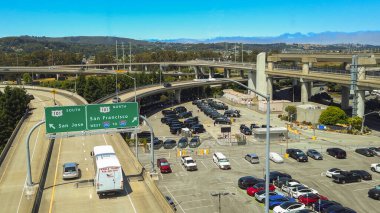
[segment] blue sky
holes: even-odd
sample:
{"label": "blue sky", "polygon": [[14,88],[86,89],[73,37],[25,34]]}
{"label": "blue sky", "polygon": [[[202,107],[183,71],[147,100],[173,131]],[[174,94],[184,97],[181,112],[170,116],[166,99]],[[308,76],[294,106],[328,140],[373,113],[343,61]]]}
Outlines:
{"label": "blue sky", "polygon": [[222,36],[276,36],[284,33],[337,31],[346,32],[374,30],[380,30],[380,0],[258,0],[233,0],[229,1],[223,0],[172,0],[160,1],[156,0],[150,1],[143,0],[135,1],[123,0],[125,1],[99,0],[86,1],[78,0],[74,1],[56,0],[30,0],[18,1],[0,0],[0,37],[24,35],[45,36],[51,36],[55,37],[84,35],[117,36],[139,39],[152,39],[190,38],[201,39]]}

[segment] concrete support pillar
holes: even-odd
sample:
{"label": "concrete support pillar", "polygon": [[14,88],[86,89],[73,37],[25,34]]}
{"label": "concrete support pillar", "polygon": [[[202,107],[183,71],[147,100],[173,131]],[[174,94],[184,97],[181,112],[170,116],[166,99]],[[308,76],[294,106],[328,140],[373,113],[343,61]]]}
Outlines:
{"label": "concrete support pillar", "polygon": [[145,65],[144,68],[145,71],[148,71],[147,65]]}
{"label": "concrete support pillar", "polygon": [[344,110],[349,108],[349,100],[350,92],[350,88],[345,86],[342,86],[341,97],[341,108]]}
{"label": "concrete support pillar", "polygon": [[[255,90],[256,90],[256,76],[253,70],[249,70],[248,73],[248,88]],[[255,95],[256,94],[250,91],[248,91],[248,95],[249,94]]]}
{"label": "concrete support pillar", "polygon": [[56,74],[56,80],[59,80],[60,74]]}
{"label": "concrete support pillar", "polygon": [[196,66],[192,66],[194,67],[191,67],[191,70],[192,68],[195,74],[194,78],[196,79],[200,79],[199,78],[198,70]]}
{"label": "concrete support pillar", "polygon": [[309,74],[309,63],[303,63],[302,70],[302,74]]}
{"label": "concrete support pillar", "polygon": [[224,68],[224,77],[226,78],[230,78],[230,74],[231,70],[226,68]]}
{"label": "concrete support pillar", "polygon": [[[16,80],[17,84],[20,85],[22,84],[22,79],[20,75],[17,75]],[[57,80],[58,80],[58,79],[57,78]]]}
{"label": "concrete support pillar", "polygon": [[308,96],[309,98],[308,91],[308,85],[309,83],[304,81],[301,77],[300,81],[301,83],[301,102],[306,103],[304,102],[308,102]]}
{"label": "concrete support pillar", "polygon": [[267,94],[271,95],[270,96],[270,100],[273,100],[273,78],[271,77],[267,77]]}
{"label": "concrete support pillar", "polygon": [[[264,52],[262,52],[257,55],[256,72],[256,91],[260,92],[262,94],[266,94],[267,92],[267,86],[265,70],[266,68],[266,53]],[[263,98],[259,96],[259,100],[264,100]]]}
{"label": "concrete support pillar", "polygon": [[215,71],[214,67],[209,67],[210,71],[209,74],[209,78],[214,78]]}
{"label": "concrete support pillar", "polygon": [[312,95],[313,82],[309,82],[307,86],[308,86],[308,99],[310,99],[313,94]]}
{"label": "concrete support pillar", "polygon": [[366,76],[365,67],[358,67],[358,80],[365,80],[366,78]]}
{"label": "concrete support pillar", "polygon": [[272,62],[268,62],[268,71],[273,71],[274,67],[274,63]]}
{"label": "concrete support pillar", "polygon": [[178,103],[181,103],[181,90],[175,90],[175,98]]}
{"label": "concrete support pillar", "polygon": [[240,70],[240,77],[243,78],[244,78],[244,70]]}
{"label": "concrete support pillar", "polygon": [[160,64],[160,68],[159,66],[161,72],[165,71],[164,67],[161,65]]}
{"label": "concrete support pillar", "polygon": [[363,118],[365,111],[365,91],[363,90],[359,90],[358,92],[357,90],[358,97],[357,112],[357,116],[361,117],[362,118]]}

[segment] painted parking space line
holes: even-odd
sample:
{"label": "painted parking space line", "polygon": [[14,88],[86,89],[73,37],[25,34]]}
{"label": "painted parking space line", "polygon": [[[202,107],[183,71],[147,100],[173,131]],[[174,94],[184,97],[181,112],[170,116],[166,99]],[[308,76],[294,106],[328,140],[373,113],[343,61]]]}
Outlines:
{"label": "painted parking space line", "polygon": [[[203,201],[207,201],[210,199],[199,199],[197,200],[192,200],[186,201],[182,201],[181,204],[195,202]],[[178,197],[178,196],[177,195],[177,197]]]}
{"label": "painted parking space line", "polygon": [[177,199],[179,197],[192,196],[198,196],[202,194],[200,193],[193,193],[195,194],[190,194],[180,195],[176,195]]}
{"label": "painted parking space line", "polygon": [[189,208],[184,209],[184,210],[189,211],[189,210],[193,210],[201,208],[205,208],[212,207],[215,205],[208,205],[204,206],[200,206]]}
{"label": "painted parking space line", "polygon": [[202,160],[199,160],[203,166],[207,169],[208,167],[204,164]]}
{"label": "painted parking space line", "polygon": [[239,162],[236,160],[232,158],[231,160],[236,163],[238,167],[241,167]]}

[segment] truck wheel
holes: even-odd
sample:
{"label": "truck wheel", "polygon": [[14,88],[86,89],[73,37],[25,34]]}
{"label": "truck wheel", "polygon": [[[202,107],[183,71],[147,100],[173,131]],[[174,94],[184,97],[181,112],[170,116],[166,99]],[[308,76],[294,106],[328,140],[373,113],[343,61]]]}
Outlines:
{"label": "truck wheel", "polygon": [[375,169],[373,168],[371,168],[371,171],[375,172]]}

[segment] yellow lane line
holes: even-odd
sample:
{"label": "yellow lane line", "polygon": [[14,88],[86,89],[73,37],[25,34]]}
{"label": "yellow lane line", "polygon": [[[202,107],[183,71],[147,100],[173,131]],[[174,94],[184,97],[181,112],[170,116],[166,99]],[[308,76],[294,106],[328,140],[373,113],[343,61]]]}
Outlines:
{"label": "yellow lane line", "polygon": [[54,180],[52,192],[50,203],[49,212],[50,213],[52,212],[53,203],[55,192],[55,187],[57,178],[58,168],[59,160],[60,156],[60,152],[61,148],[62,138],[61,138],[59,143],[58,158],[57,156],[56,166]]}

